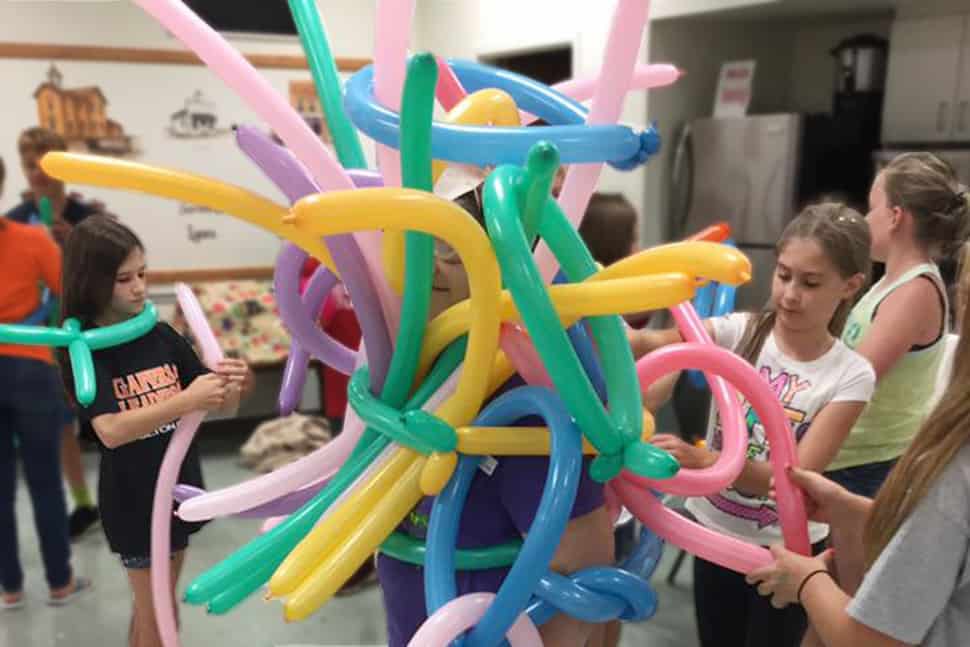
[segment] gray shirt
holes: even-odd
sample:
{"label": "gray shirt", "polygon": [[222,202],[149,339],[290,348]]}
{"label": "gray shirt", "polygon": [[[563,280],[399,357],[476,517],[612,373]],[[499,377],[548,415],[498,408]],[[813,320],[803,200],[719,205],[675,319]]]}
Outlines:
{"label": "gray shirt", "polygon": [[848,614],[861,623],[905,643],[934,647],[956,647],[970,644],[970,503],[970,446],[964,446],[895,535],[865,577],[861,587],[847,608]]}

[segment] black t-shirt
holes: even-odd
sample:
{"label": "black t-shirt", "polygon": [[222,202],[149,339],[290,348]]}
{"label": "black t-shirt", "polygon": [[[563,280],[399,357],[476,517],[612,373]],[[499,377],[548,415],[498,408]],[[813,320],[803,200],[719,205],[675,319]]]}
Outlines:
{"label": "black t-shirt", "polygon": [[[76,225],[90,215],[101,212],[96,205],[85,203],[72,196],[68,196],[65,205],[63,216],[64,221],[71,225]],[[12,220],[26,224],[35,224],[40,222],[40,215],[39,208],[36,202],[28,199],[12,209],[5,216]]]}
{"label": "black t-shirt", "polygon": [[[195,378],[208,372],[185,339],[166,323],[160,322],[146,335],[134,341],[93,353],[97,392],[94,402],[88,407],[79,406],[79,417],[86,423],[98,416],[150,405],[169,398],[189,386]],[[151,515],[156,481],[167,448],[178,421],[174,419],[145,437],[112,449],[99,442],[101,453],[98,494],[103,527],[112,551],[128,556],[146,556],[150,554]],[[181,467],[178,482],[204,488],[198,450],[193,442]],[[176,549],[186,546],[188,536],[201,528],[202,523],[188,523],[172,519],[172,547]]]}

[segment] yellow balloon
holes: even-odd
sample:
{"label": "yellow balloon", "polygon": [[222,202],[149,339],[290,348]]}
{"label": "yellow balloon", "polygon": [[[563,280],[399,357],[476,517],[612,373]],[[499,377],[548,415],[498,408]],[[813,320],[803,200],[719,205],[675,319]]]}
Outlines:
{"label": "yellow balloon", "polygon": [[[519,110],[513,98],[506,92],[493,88],[486,88],[468,95],[448,112],[442,120],[445,123],[482,126],[489,125],[508,127],[521,126]],[[391,230],[384,233],[382,244],[382,258],[387,279],[390,286],[400,294],[403,292],[403,284],[405,269],[405,251],[404,232],[399,230]],[[432,165],[432,178],[435,183],[447,167],[445,162],[434,161]]]}
{"label": "yellow balloon", "polygon": [[202,206],[234,216],[258,226],[294,243],[319,260],[336,273],[335,267],[326,245],[317,237],[308,236],[284,224],[283,218],[288,212],[285,207],[244,189],[205,176],[108,157],[58,152],[50,152],[43,157],[40,164],[45,173],[62,181],[118,189],[131,190]]}
{"label": "yellow balloon", "polygon": [[[461,427],[456,430],[458,437],[458,452],[467,455],[494,456],[550,456],[551,442],[549,431],[546,427]],[[648,412],[644,414],[644,428],[642,439],[648,442],[654,432],[653,416]],[[598,455],[598,450],[584,437],[583,442],[583,454],[588,455]]]}
{"label": "yellow balloon", "polygon": [[398,482],[394,484],[369,512],[360,524],[347,530],[340,540],[339,544],[303,581],[286,601],[284,607],[285,618],[289,621],[298,621],[306,618],[332,598],[366,560],[370,559],[380,545],[419,502],[422,495],[418,483],[425,459],[421,457],[413,462]]}
{"label": "yellow balloon", "polygon": [[[296,203],[287,219],[293,227],[308,234],[324,236],[360,229],[382,229],[415,230],[431,234],[445,241],[457,252],[468,275],[471,298],[472,317],[465,360],[466,367],[488,367],[498,347],[499,325],[498,307],[500,284],[500,272],[493,250],[483,229],[471,216],[457,205],[422,191],[399,188],[373,188],[308,196]],[[471,421],[487,395],[488,377],[484,371],[464,370],[461,375],[456,391],[440,408],[437,415],[453,426]]]}
{"label": "yellow balloon", "polygon": [[[622,277],[604,281],[591,278],[584,282],[549,286],[549,294],[564,326],[570,325],[582,317],[632,313],[668,307],[692,298],[695,287],[694,279],[685,273],[666,273],[640,276]],[[472,314],[470,302],[464,301],[451,307],[434,319],[429,325],[419,364],[419,378],[424,376],[436,357],[453,341],[468,330]],[[503,321],[521,320],[518,310],[508,291],[502,291],[498,314]]]}
{"label": "yellow balloon", "polygon": [[352,491],[346,499],[346,504],[338,506],[316,526],[311,531],[278,567],[268,584],[269,593],[275,597],[287,595],[296,589],[311,570],[323,561],[335,545],[367,516],[391,487],[399,480],[413,463],[416,455],[410,451],[399,451],[394,453],[372,476]]}
{"label": "yellow balloon", "polygon": [[751,278],[752,268],[750,261],[743,253],[731,246],[703,241],[685,241],[656,246],[642,251],[614,263],[589,280],[602,280],[630,276],[666,272],[682,272],[706,281],[711,280],[735,286],[748,282]]}

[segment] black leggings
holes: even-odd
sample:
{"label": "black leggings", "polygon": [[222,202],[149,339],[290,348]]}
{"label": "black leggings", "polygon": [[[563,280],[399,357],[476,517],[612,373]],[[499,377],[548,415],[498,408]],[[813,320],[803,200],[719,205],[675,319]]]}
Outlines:
{"label": "black leggings", "polygon": [[[770,598],[759,595],[756,588],[745,582],[745,576],[694,556],[694,602],[701,647],[798,647],[807,627],[807,617],[801,605],[791,605],[781,610],[771,607]],[[824,544],[813,545],[813,553],[818,553]]]}

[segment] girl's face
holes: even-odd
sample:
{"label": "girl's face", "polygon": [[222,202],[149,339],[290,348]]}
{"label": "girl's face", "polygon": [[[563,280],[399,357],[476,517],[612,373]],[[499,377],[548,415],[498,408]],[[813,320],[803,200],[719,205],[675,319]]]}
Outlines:
{"label": "girl's face", "polygon": [[861,286],[864,278],[860,273],[847,279],[842,277],[837,269],[816,241],[803,238],[793,238],[785,245],[778,258],[773,278],[771,300],[776,311],[778,323],[793,331],[803,332],[819,329],[826,329],[836,309],[843,299],[851,298]]}
{"label": "girl's face", "polygon": [[140,313],[144,306],[147,295],[146,270],[146,264],[143,249],[135,248],[121,265],[116,274],[112,298],[107,312],[101,319],[117,322],[126,320]]}
{"label": "girl's face", "polygon": [[873,184],[869,196],[869,211],[866,216],[866,221],[869,227],[871,238],[871,257],[874,261],[885,262],[887,255],[892,232],[896,229],[901,210],[897,207],[892,207],[889,203],[888,197],[885,191],[883,175],[879,174]]}
{"label": "girl's face", "polygon": [[439,314],[451,306],[470,297],[470,291],[467,273],[457,253],[444,242],[436,241],[434,263],[434,271],[429,312],[429,319],[433,319]]}

